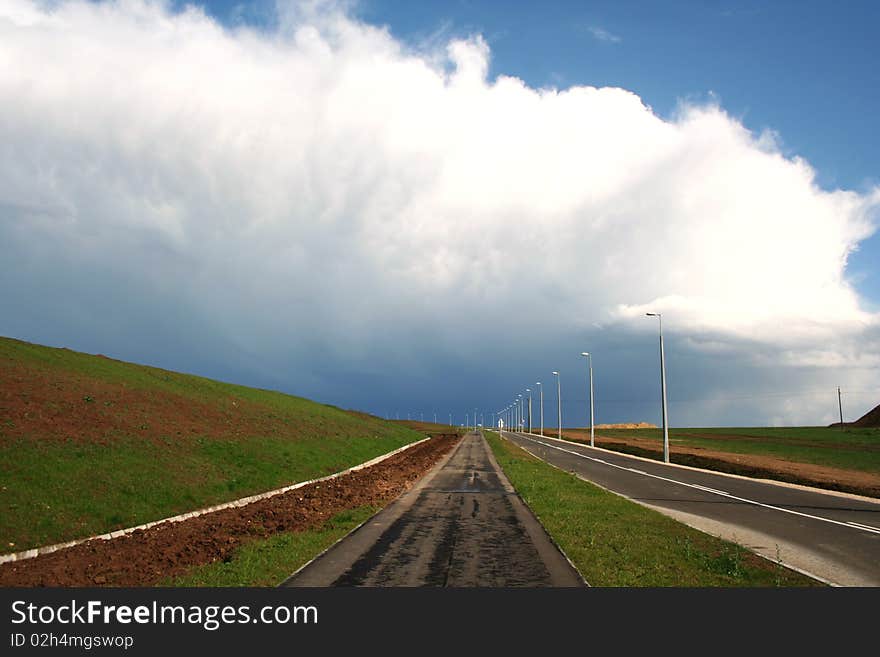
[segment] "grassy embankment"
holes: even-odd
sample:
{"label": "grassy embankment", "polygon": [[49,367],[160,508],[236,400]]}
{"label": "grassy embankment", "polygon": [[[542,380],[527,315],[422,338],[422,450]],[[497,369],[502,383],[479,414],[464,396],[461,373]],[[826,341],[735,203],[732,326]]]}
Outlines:
{"label": "grassy embankment", "polygon": [[[734,454],[747,454],[776,457],[785,460],[880,474],[880,429],[874,428],[786,427],[755,427],[750,428],[674,428],[669,430],[670,446],[675,461],[674,446],[699,447]],[[596,432],[597,445],[650,457],[662,456],[662,429],[601,429]],[[651,453],[637,447],[625,447],[620,439],[647,439],[655,442],[657,448]],[[589,431],[582,429],[563,429],[563,438],[581,441],[589,439]],[[556,432],[546,432],[555,437]]]}
{"label": "grassy embankment", "polygon": [[394,423],[272,391],[254,389],[115,360],[0,338],[0,552],[11,552],[131,526],[336,472],[422,438],[423,434]]}
{"label": "grassy embankment", "polygon": [[702,533],[657,512],[615,495],[545,463],[492,432],[484,432],[500,465],[518,492],[591,586],[656,587],[717,587],[816,586],[818,582],[758,556],[737,545]]}

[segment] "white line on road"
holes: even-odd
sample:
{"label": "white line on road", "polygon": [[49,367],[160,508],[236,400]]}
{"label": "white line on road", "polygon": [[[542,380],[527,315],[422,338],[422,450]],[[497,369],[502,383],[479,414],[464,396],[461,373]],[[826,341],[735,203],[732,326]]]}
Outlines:
{"label": "white line on road", "polygon": [[729,495],[729,493],[715,489],[704,486],[693,484],[697,488],[705,491],[722,495]]}
{"label": "white line on road", "polygon": [[[845,522],[808,514],[733,495],[732,494],[677,480],[602,461],[606,465],[615,468],[640,474],[649,477],[692,488],[698,489],[731,499],[777,511],[833,524],[848,528],[880,534],[880,529],[852,522]],[[527,437],[520,434],[515,434],[526,440],[582,458],[593,461],[600,461],[600,459]]]}

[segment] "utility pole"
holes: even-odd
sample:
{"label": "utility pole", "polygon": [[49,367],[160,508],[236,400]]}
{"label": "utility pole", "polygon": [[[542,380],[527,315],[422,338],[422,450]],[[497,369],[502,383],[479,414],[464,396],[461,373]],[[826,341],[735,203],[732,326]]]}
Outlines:
{"label": "utility pole", "polygon": [[837,390],[838,394],[840,421],[841,430],[843,430],[844,426],[844,424],[842,410],[841,390],[839,386],[838,386]]}

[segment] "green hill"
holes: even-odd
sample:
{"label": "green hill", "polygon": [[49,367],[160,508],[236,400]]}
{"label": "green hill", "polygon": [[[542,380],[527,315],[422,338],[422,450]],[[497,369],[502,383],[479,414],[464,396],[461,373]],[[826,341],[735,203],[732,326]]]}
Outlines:
{"label": "green hill", "polygon": [[255,389],[82,353],[0,338],[0,554],[120,529],[336,472],[422,438],[423,434],[391,422],[277,392]]}

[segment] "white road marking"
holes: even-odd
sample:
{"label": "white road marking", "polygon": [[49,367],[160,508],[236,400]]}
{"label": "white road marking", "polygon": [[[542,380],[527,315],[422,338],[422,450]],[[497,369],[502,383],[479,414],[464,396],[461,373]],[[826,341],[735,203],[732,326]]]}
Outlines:
{"label": "white road marking", "polygon": [[582,458],[596,462],[598,461],[610,467],[641,474],[645,476],[692,488],[698,489],[738,501],[789,514],[837,525],[848,528],[880,534],[880,529],[873,527],[852,522],[845,522],[792,510],[737,496],[724,492],[654,474],[645,472],[603,461],[599,459],[538,440],[533,439],[519,434],[514,434],[526,440]]}
{"label": "white road marking", "polygon": [[722,495],[728,495],[729,493],[715,489],[704,486],[693,484],[693,486],[701,490]]}

